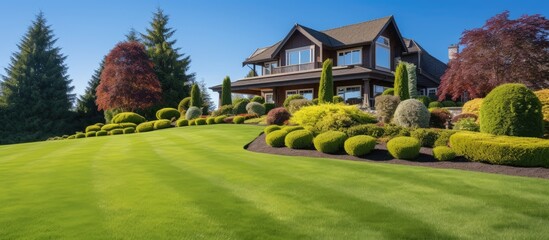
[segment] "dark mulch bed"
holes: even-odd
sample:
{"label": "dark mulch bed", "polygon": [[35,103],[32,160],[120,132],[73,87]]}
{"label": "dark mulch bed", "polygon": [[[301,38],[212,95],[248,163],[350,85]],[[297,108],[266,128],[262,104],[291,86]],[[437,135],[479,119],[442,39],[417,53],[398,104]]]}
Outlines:
{"label": "dark mulch bed", "polygon": [[387,151],[385,144],[378,144],[373,152],[369,154],[364,158],[350,156],[344,153],[336,154],[327,154],[319,152],[315,150],[302,150],[290,149],[285,147],[281,148],[274,148],[267,145],[263,133],[245,147],[247,150],[256,152],[292,156],[297,156],[316,157],[337,159],[370,162],[377,162],[418,166],[452,169],[457,169],[481,172],[530,177],[542,178],[549,179],[549,169],[545,168],[537,167],[530,168],[499,165],[493,165],[485,163],[475,162],[471,162],[461,157],[451,161],[438,161],[432,157],[432,149],[428,148],[421,148],[419,157],[414,161],[401,160],[392,158]]}

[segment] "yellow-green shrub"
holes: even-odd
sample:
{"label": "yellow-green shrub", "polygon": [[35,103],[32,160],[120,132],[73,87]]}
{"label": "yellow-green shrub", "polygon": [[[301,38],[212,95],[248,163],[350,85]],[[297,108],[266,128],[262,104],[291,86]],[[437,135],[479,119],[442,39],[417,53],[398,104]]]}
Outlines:
{"label": "yellow-green shrub", "polygon": [[237,116],[233,118],[233,123],[238,124],[243,124],[246,119],[244,116]]}
{"label": "yellow-green shrub", "polygon": [[135,133],[135,128],[133,127],[126,127],[128,128],[124,128],[123,131],[124,134],[130,134]]}
{"label": "yellow-green shrub", "polygon": [[188,120],[184,119],[180,119],[176,121],[176,126],[179,127],[188,126]]}
{"label": "yellow-green shrub", "polygon": [[100,130],[103,130],[109,132],[114,129],[120,129],[123,127],[119,124],[115,123],[110,123],[112,124],[106,124],[100,128],[102,129]]}
{"label": "yellow-green shrub", "polygon": [[194,120],[195,125],[205,125],[207,124],[206,119],[207,118],[198,118]]}
{"label": "yellow-green shrub", "polygon": [[110,135],[118,135],[123,134],[123,129],[114,129],[110,131],[109,134]]}
{"label": "yellow-green shrub", "polygon": [[211,125],[215,124],[215,117],[209,117],[206,119],[206,123],[209,125]]}
{"label": "yellow-green shrub", "polygon": [[142,132],[146,132],[153,131],[154,129],[154,123],[157,121],[150,121],[139,124],[136,128],[137,132],[141,133]]}
{"label": "yellow-green shrub", "polygon": [[327,153],[337,153],[343,148],[345,140],[347,139],[347,135],[343,132],[335,131],[327,131],[316,136],[313,141],[316,150],[320,152]]}
{"label": "yellow-green shrub", "polygon": [[88,131],[85,133],[86,137],[95,137],[96,135],[96,131]]}
{"label": "yellow-green shrub", "polygon": [[313,140],[314,136],[313,136],[312,132],[311,132],[307,130],[297,130],[291,132],[286,135],[285,140],[285,146],[289,148],[296,149],[306,149],[310,148],[313,144]]}
{"label": "yellow-green shrub", "polygon": [[287,132],[282,130],[276,130],[266,135],[266,139],[265,139],[267,144],[272,147],[283,147],[285,144],[285,138],[287,134]]}
{"label": "yellow-green shrub", "polygon": [[465,103],[462,108],[462,113],[470,113],[474,114],[478,116],[480,115],[480,109],[482,105],[483,101],[483,98],[475,98]]}
{"label": "yellow-green shrub", "polygon": [[176,118],[174,119],[179,119],[181,116],[181,112],[174,108],[162,108],[156,112],[156,117],[158,120],[163,119],[170,120]]}
{"label": "yellow-green shrub", "polygon": [[215,117],[215,120],[214,120],[216,124],[220,124],[224,123],[224,119],[228,116],[224,115],[219,116]]}
{"label": "yellow-green shrub", "polygon": [[284,127],[281,129],[289,133],[297,130],[303,130],[304,128],[300,126],[288,126]]}
{"label": "yellow-green shrub", "polygon": [[102,136],[107,136],[108,134],[108,132],[103,130],[99,130],[101,131],[97,131],[96,134],[97,137]]}
{"label": "yellow-green shrub", "polygon": [[450,146],[458,155],[463,156],[472,161],[487,162],[494,164],[518,166],[531,167],[549,167],[549,140],[536,138],[505,136],[498,136],[484,133],[468,132],[458,132],[450,137]]}
{"label": "yellow-green shrub", "polygon": [[398,159],[406,159],[411,160],[415,159],[418,155],[421,147],[420,142],[416,138],[410,137],[397,137],[390,140],[387,144],[387,148],[390,154],[394,157]]}
{"label": "yellow-green shrub", "polygon": [[445,161],[452,160],[456,157],[456,153],[450,148],[446,146],[439,146],[434,148],[433,149],[433,157],[436,159],[440,161]]}
{"label": "yellow-green shrub", "polygon": [[172,127],[171,122],[170,120],[165,119],[162,119],[154,121],[154,125],[153,126],[155,130],[168,128]]}
{"label": "yellow-green shrub", "polygon": [[87,136],[83,133],[76,133],[75,136],[75,138],[84,138]]}
{"label": "yellow-green shrub", "polygon": [[369,153],[375,148],[376,144],[376,139],[373,137],[365,135],[359,135],[357,136],[351,137],[347,139],[344,143],[344,149],[346,153],[352,156],[361,156],[365,155]]}
{"label": "yellow-green shrub", "polygon": [[302,126],[306,129],[311,131],[315,134],[317,134],[328,131],[344,131],[348,128],[355,125],[378,122],[373,115],[362,112],[357,106],[350,106],[339,104],[321,104],[302,107],[299,111],[295,112],[293,116],[290,118],[290,122]]}
{"label": "yellow-green shrub", "polygon": [[420,143],[421,146],[426,147],[433,147],[435,143],[435,142],[439,137],[440,136],[438,131],[433,129],[424,129],[420,128],[413,130],[410,134],[410,136],[417,139]]}
{"label": "yellow-green shrub", "polygon": [[126,123],[128,122],[136,124],[136,125],[142,123],[146,121],[146,119],[142,116],[136,113],[130,112],[121,112],[123,113],[119,113],[114,116],[111,121],[113,123]]}
{"label": "yellow-green shrub", "polygon": [[264,132],[266,134],[268,134],[272,132],[277,130],[281,130],[281,127],[277,125],[272,125],[265,127]]}
{"label": "yellow-green shrub", "polygon": [[542,107],[543,117],[545,121],[549,121],[549,89],[544,89],[534,92],[540,101],[542,105]]}
{"label": "yellow-green shrub", "polygon": [[134,123],[128,122],[124,122],[126,123],[121,123],[119,124],[121,128],[122,129],[131,127],[135,128],[137,125]]}
{"label": "yellow-green shrub", "polygon": [[101,130],[101,126],[93,125],[89,125],[91,126],[87,126],[85,130],[86,133],[91,132],[91,131],[96,132],[100,130]]}

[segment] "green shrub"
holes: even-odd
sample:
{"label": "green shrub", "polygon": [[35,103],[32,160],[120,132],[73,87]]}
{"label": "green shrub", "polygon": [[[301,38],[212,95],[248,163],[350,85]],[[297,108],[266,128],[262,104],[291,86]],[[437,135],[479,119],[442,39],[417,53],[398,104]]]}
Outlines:
{"label": "green shrub", "polygon": [[304,130],[304,128],[300,126],[287,126],[281,129],[289,133],[297,130]]}
{"label": "green shrub", "polygon": [[160,119],[155,121],[153,126],[155,130],[168,128],[172,127],[171,122],[170,120],[164,119]]}
{"label": "green shrub", "polygon": [[123,128],[131,127],[135,128],[137,125],[135,123],[126,122],[118,124],[120,125],[120,129],[125,129]]}
{"label": "green shrub", "polygon": [[175,118],[175,119],[179,119],[181,116],[181,114],[177,109],[173,108],[162,108],[156,112],[156,117],[158,120],[162,119],[171,120]]}
{"label": "green shrub", "polygon": [[345,101],[343,97],[339,96],[333,96],[333,98],[332,102],[335,103],[344,103]]}
{"label": "green shrub", "polygon": [[202,109],[197,107],[189,107],[189,108],[186,113],[186,119],[188,120],[192,120],[198,118],[202,115]]}
{"label": "green shrub", "polygon": [[123,129],[114,129],[110,131],[109,134],[110,135],[118,135],[123,134]]}
{"label": "green shrub", "polygon": [[420,96],[416,97],[417,100],[421,102],[427,107],[429,107],[429,105],[431,101],[429,97],[425,96]]}
{"label": "green shrub", "polygon": [[178,127],[182,127],[190,125],[188,124],[188,120],[184,119],[180,119],[176,121],[176,126]]}
{"label": "green shrub", "polygon": [[209,117],[206,119],[206,123],[209,125],[211,125],[215,124],[215,118],[213,117]]}
{"label": "green shrub", "polygon": [[351,106],[339,104],[318,104],[320,105],[307,106],[302,108],[294,114],[290,120],[290,122],[304,127],[306,129],[311,131],[316,134],[332,130],[335,131],[344,131],[348,128],[357,125],[377,122],[374,116],[370,114],[362,112],[357,106],[351,105]]}
{"label": "green shrub", "polygon": [[318,98],[313,98],[315,99],[311,99],[313,100],[311,101],[313,105],[318,105],[319,103],[319,102]]}
{"label": "green shrub", "polygon": [[85,133],[85,136],[88,137],[95,137],[96,135],[96,131],[89,131]]}
{"label": "green shrub", "polygon": [[207,123],[207,122],[206,118],[198,118],[194,120],[196,126],[197,125],[206,125]]}
{"label": "green shrub", "polygon": [[183,99],[179,102],[178,107],[178,111],[181,113],[187,112],[186,111],[190,106],[191,97],[187,97]]}
{"label": "green shrub", "polygon": [[[382,95],[385,95],[394,96],[394,90],[395,92],[394,88],[389,88],[385,89],[382,93]],[[400,101],[400,98],[399,99]]]}
{"label": "green shrub", "polygon": [[146,132],[153,131],[154,129],[154,125],[156,121],[150,121],[139,124],[136,128],[137,132],[141,133],[142,132]]}
{"label": "green shrub", "polygon": [[433,157],[438,160],[441,161],[447,161],[452,160],[456,157],[456,153],[450,148],[446,146],[438,146],[433,149]]}
{"label": "green shrub", "polygon": [[434,109],[430,109],[430,117],[429,126],[435,128],[446,128],[447,123],[451,120],[452,114],[446,109],[440,108],[436,108]]}
{"label": "green shrub", "polygon": [[95,123],[94,125],[101,127],[105,125],[104,123]]}
{"label": "green shrub", "polygon": [[76,135],[71,135],[66,138],[68,139],[75,139],[76,137]]}
{"label": "green shrub", "polygon": [[214,120],[216,124],[220,124],[224,123],[224,119],[228,116],[224,115],[219,116],[215,117],[215,120]]}
{"label": "green shrub", "polygon": [[287,132],[282,130],[276,130],[267,134],[265,139],[267,144],[272,147],[283,147],[285,144],[285,138],[287,134]]}
{"label": "green shrub", "polygon": [[320,152],[327,153],[337,153],[343,148],[345,140],[347,139],[347,135],[345,133],[337,131],[327,131],[316,136],[313,141],[316,150]]}
{"label": "green shrub", "polygon": [[480,110],[480,132],[498,135],[521,136],[526,137],[543,137],[543,122],[542,105],[536,95],[523,84],[504,84],[495,88],[485,97]]}
{"label": "green shrub", "polygon": [[444,107],[441,102],[435,101],[431,102],[430,102],[428,106],[428,108],[440,108]]}
{"label": "green shrub", "polygon": [[229,77],[230,76],[226,76],[223,81],[222,84],[221,100],[221,104],[219,105],[227,105],[231,104],[232,100],[231,87],[231,81]]}
{"label": "green shrub", "polygon": [[254,96],[250,101],[250,102],[254,102],[258,103],[263,104],[265,103],[265,99],[261,96]]}
{"label": "green shrub", "polygon": [[142,116],[136,113],[130,112],[121,112],[123,113],[119,113],[114,116],[111,121],[113,123],[135,123],[136,125],[142,123],[146,121],[146,119]]}
{"label": "green shrub", "polygon": [[87,136],[83,133],[79,132],[75,134],[75,138],[84,138]]}
{"label": "green shrub", "polygon": [[394,88],[395,90],[394,95],[399,97],[402,101],[407,100],[410,98],[409,89],[408,83],[409,83],[407,71],[407,68],[404,62],[400,62],[397,66],[394,74],[395,78],[394,79]]}
{"label": "green shrub", "polygon": [[462,130],[478,132],[480,129],[479,125],[476,123],[474,118],[463,118],[465,119],[461,119],[455,123],[454,124],[453,129],[456,130]]}
{"label": "green shrub", "polygon": [[390,140],[387,144],[387,148],[390,154],[394,157],[398,159],[403,159],[412,160],[418,157],[421,146],[419,141],[415,138],[411,137],[397,137]]}
{"label": "green shrub", "polygon": [[332,101],[333,99],[334,94],[333,89],[334,89],[333,84],[333,74],[332,70],[333,66],[333,61],[329,58],[323,62],[322,69],[320,77],[318,93],[319,102],[322,104],[328,103]]}
{"label": "green shrub", "polygon": [[272,109],[272,110],[268,112],[266,122],[270,125],[276,124],[277,125],[281,125],[285,124],[285,122],[289,120],[291,115],[290,114],[284,107],[280,107],[278,108]]}
{"label": "green shrub", "polygon": [[247,112],[246,107],[250,101],[247,99],[242,99],[237,103],[235,104],[233,110],[233,114],[237,115],[240,114],[246,114]]}
{"label": "green shrub", "polygon": [[456,107],[461,107],[465,104],[462,103],[464,102],[458,101],[456,102],[455,103]]}
{"label": "green shrub", "polygon": [[277,125],[272,125],[265,127],[264,132],[266,134],[268,134],[272,132],[277,130],[281,130],[281,127]]}
{"label": "green shrub", "polygon": [[347,135],[350,137],[361,135],[368,135],[373,137],[376,138],[382,137],[384,135],[385,131],[383,127],[380,127],[375,124],[361,124],[363,125],[358,125],[351,127],[346,130]]}
{"label": "green shrub", "polygon": [[393,121],[396,125],[406,127],[416,127],[425,128],[429,126],[430,114],[426,107],[422,103],[417,100],[413,99],[409,99],[401,102],[395,111]]}
{"label": "green shrub", "polygon": [[265,114],[265,108],[262,103],[256,102],[251,102],[246,105],[246,110],[248,114],[252,114],[257,116],[261,116]]}
{"label": "green shrub", "polygon": [[530,167],[549,167],[549,140],[537,138],[521,137],[494,135],[484,133],[468,132],[463,131],[450,136],[450,145],[455,152],[460,156],[464,156],[471,161],[487,162],[495,164]]}
{"label": "green shrub", "polygon": [[233,118],[233,123],[238,124],[243,124],[246,119],[244,116],[237,116]]}
{"label": "green shrub", "polygon": [[287,108],[288,111],[292,114],[293,114],[302,108],[302,107],[309,106],[313,105],[312,102],[306,99],[298,99],[290,101],[289,105]]}
{"label": "green shrub", "polygon": [[459,131],[447,130],[442,130],[439,132],[439,136],[437,139],[434,144],[434,147],[443,146],[448,146],[450,137],[454,134],[458,132]]}
{"label": "green shrub", "polygon": [[107,133],[109,132],[102,130],[96,132],[96,137],[102,136],[106,136],[109,134]]}
{"label": "green shrub", "polygon": [[118,109],[107,109],[109,110],[104,110],[104,114],[105,122],[108,123],[112,123],[112,120],[115,115],[122,112],[122,110]]}
{"label": "green shrub", "polygon": [[406,136],[410,136],[410,129],[403,127],[392,125],[386,125],[384,128],[384,134],[383,136],[388,138],[391,139],[395,137]]}
{"label": "green shrub", "polygon": [[478,118],[478,116],[474,114],[470,113],[462,113],[458,115],[457,115],[452,118],[452,123],[455,123],[462,119],[469,118],[471,118],[476,122]]}
{"label": "green shrub", "polygon": [[124,128],[123,131],[124,134],[130,134],[135,133],[135,128],[133,127],[126,127],[128,128]]}
{"label": "green shrub", "polygon": [[222,106],[218,109],[212,112],[211,116],[214,117],[216,117],[226,115],[224,116],[229,115],[233,113],[233,105],[226,105]]}
{"label": "green shrub", "polygon": [[270,110],[274,109],[275,108],[275,104],[273,103],[264,103],[265,111],[266,114],[270,112]]}
{"label": "green shrub", "polygon": [[195,123],[195,119],[191,120],[188,120],[189,127],[190,126],[195,126],[196,124]]}
{"label": "green shrub", "polygon": [[376,139],[373,137],[364,135],[360,135],[358,136],[354,136],[347,139],[344,143],[344,148],[347,154],[351,155],[352,156],[363,156],[369,153],[375,148],[376,144]]}
{"label": "green shrub", "polygon": [[442,107],[456,107],[456,103],[452,101],[444,101],[440,103],[444,106]]}
{"label": "green shrub", "polygon": [[435,143],[435,142],[439,137],[440,136],[438,131],[431,129],[423,129],[419,128],[414,130],[410,133],[410,136],[417,139],[422,147],[433,147]]}
{"label": "green shrub", "polygon": [[292,100],[301,99],[305,99],[302,95],[296,94],[292,95],[291,95],[287,97],[284,101],[283,106],[286,108],[288,108],[290,103]]}
{"label": "green shrub", "polygon": [[469,113],[474,114],[478,116],[480,115],[480,109],[482,105],[483,101],[483,99],[481,98],[475,98],[465,103],[462,108],[462,113]]}
{"label": "green shrub", "polygon": [[307,130],[297,130],[288,133],[285,138],[285,146],[289,148],[296,149],[310,149],[313,144],[313,140],[314,136],[313,136],[312,132],[311,132]]}
{"label": "green shrub", "polygon": [[87,126],[85,130],[86,133],[90,132],[94,131],[92,132],[96,132],[102,129],[101,128],[101,127],[96,125],[89,125],[91,126]]}
{"label": "green shrub", "polygon": [[105,124],[102,128],[101,126],[101,130],[103,130],[109,132],[114,129],[119,129],[123,127],[121,125],[116,123],[111,123],[113,124]]}
{"label": "green shrub", "polygon": [[393,118],[395,111],[398,106],[400,102],[400,98],[398,96],[388,95],[382,95],[375,98],[375,104],[376,114],[379,121],[385,123],[389,123]]}

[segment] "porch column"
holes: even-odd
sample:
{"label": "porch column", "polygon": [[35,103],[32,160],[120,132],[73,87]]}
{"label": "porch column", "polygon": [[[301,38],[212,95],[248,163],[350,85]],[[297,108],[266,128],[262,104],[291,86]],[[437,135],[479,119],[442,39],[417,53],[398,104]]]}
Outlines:
{"label": "porch column", "polygon": [[370,80],[368,79],[364,79],[363,88],[363,108],[371,109],[370,103],[369,100],[371,91],[370,86]]}

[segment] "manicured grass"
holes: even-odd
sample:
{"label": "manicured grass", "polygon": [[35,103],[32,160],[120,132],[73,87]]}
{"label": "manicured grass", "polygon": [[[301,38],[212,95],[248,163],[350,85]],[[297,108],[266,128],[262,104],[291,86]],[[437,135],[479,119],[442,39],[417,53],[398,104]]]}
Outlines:
{"label": "manicured grass", "polygon": [[410,238],[441,239],[467,238],[472,239],[542,239],[549,235],[549,184],[547,180],[452,170],[438,169],[389,164],[279,156],[248,152],[241,147],[254,138],[263,128],[247,125],[210,125],[178,128],[145,133],[84,139],[0,146],[0,238],[96,239],[117,238],[158,239],[162,238],[193,239],[396,239]]}

